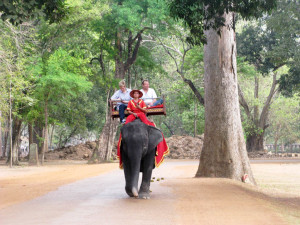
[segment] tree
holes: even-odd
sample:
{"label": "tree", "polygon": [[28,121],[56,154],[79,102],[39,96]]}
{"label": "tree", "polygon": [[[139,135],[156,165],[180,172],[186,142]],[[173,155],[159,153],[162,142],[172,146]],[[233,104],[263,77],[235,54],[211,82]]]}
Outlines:
{"label": "tree", "polygon": [[174,0],[170,2],[170,8],[171,12],[175,17],[183,19],[190,28],[192,36],[190,41],[193,43],[206,43],[204,47],[205,87],[205,121],[204,144],[200,160],[200,164],[196,176],[199,177],[225,177],[241,181],[244,174],[248,174],[251,183],[255,184],[247,154],[241,122],[238,95],[237,81],[236,48],[234,27],[235,21],[235,13],[240,13],[242,17],[247,18],[255,16],[259,16],[264,12],[275,6],[275,1],[253,1],[249,2],[233,1],[196,1]]}
{"label": "tree", "polygon": [[7,21],[0,21],[0,28],[2,31],[2,36],[0,44],[1,48],[0,55],[0,61],[2,66],[0,71],[3,88],[1,91],[3,94],[1,99],[0,97],[0,104],[2,107],[3,118],[13,118],[7,120],[8,127],[10,127],[5,137],[4,145],[5,147],[4,151],[6,151],[8,137],[11,142],[9,145],[12,149],[8,152],[10,157],[7,159],[11,161],[11,165],[18,165],[18,151],[17,147],[19,144],[19,138],[22,122],[22,116],[25,112],[27,107],[32,103],[32,99],[26,95],[31,92],[25,71],[24,65],[29,62],[26,57],[28,49],[33,49],[34,35],[32,27],[32,23],[28,22],[18,26],[14,26]]}
{"label": "tree", "polygon": [[[264,142],[264,134],[269,125],[267,124],[270,106],[274,97],[279,90],[285,94],[292,94],[297,88],[299,84],[298,76],[299,54],[300,48],[297,39],[297,33],[300,27],[299,22],[295,19],[300,17],[299,11],[295,10],[299,4],[290,0],[289,2],[279,2],[277,10],[274,10],[272,14],[264,17],[257,23],[251,23],[245,26],[241,33],[237,34],[238,54],[242,55],[248,62],[255,66],[257,72],[255,76],[254,97],[254,105],[252,113],[249,103],[245,97],[241,88],[239,90],[240,102],[246,113],[249,123],[247,133],[247,151],[254,151],[263,150]],[[260,91],[260,79],[261,75],[266,76],[271,75],[273,79],[268,96],[265,101],[261,110],[259,107]],[[288,68],[286,73],[281,75],[279,71],[284,66]],[[282,29],[282,25],[278,25],[279,21],[284,21],[285,25],[288,29]]]}
{"label": "tree", "polygon": [[[30,19],[36,18],[40,18],[44,17],[51,22],[58,21],[65,16],[66,12],[64,1],[58,0],[52,0],[48,1],[40,0],[25,1],[13,0],[14,1],[3,0],[0,4],[0,13],[1,19],[5,22],[7,27],[9,27],[11,31],[16,31],[18,32],[13,32],[15,44],[14,52],[16,57],[11,60],[6,60],[6,65],[13,65],[6,68],[7,72],[10,73],[10,79],[9,83],[12,84],[13,75],[18,73],[22,78],[22,72],[21,68],[24,61],[22,62],[21,52],[26,52],[20,47],[23,45],[22,40],[26,39],[27,36],[22,34],[25,33],[17,26],[27,21],[30,23]],[[18,152],[17,147],[19,140],[20,131],[22,123],[22,119],[18,117],[20,112],[17,111],[18,107],[14,108],[15,113],[13,121],[14,121],[13,126],[10,136],[11,141],[10,145],[12,150],[10,152],[11,157],[11,161],[10,165],[14,164],[17,165],[18,163]],[[26,102],[28,101],[24,101],[24,106],[22,102],[23,101],[19,102],[14,100],[10,105],[10,110],[16,102],[22,105],[21,109],[25,108]],[[27,96],[23,92],[21,96]],[[11,125],[12,121],[10,119],[9,122]],[[10,85],[10,90],[13,90]],[[12,24],[16,26],[17,27],[13,27]],[[10,112],[10,118],[12,117]],[[25,85],[23,88],[26,89]]]}
{"label": "tree", "polygon": [[73,98],[77,97],[81,94],[90,90],[93,84],[87,80],[87,76],[88,76],[90,72],[86,65],[89,59],[82,59],[79,55],[78,57],[70,56],[65,50],[59,49],[52,55],[51,55],[45,65],[41,64],[40,67],[35,66],[33,69],[33,72],[37,78],[37,85],[35,90],[36,98],[39,102],[39,104],[42,104],[44,108],[44,145],[42,149],[42,165],[44,162],[44,154],[48,149],[48,118],[50,103],[55,107],[59,105],[63,98],[62,105],[69,101]]}
{"label": "tree", "polygon": [[300,19],[300,13],[299,9],[300,5],[299,1],[278,1],[278,6],[269,17],[266,18],[266,22],[268,30],[274,31],[276,35],[276,39],[277,43],[274,46],[271,52],[268,53],[268,56],[273,58],[272,62],[278,65],[285,63],[289,69],[286,73],[281,76],[279,80],[279,88],[281,93],[287,96],[293,96],[294,93],[300,93],[300,48],[299,41]]}
{"label": "tree", "polygon": [[277,154],[277,146],[279,142],[284,143],[296,143],[300,138],[300,134],[299,129],[300,119],[299,96],[287,97],[280,95],[272,105],[270,112],[270,119],[269,117],[270,128],[268,132],[267,131],[267,136],[269,141],[273,141],[275,148],[275,154]]}
{"label": "tree", "polygon": [[[273,71],[278,69],[281,67],[275,68],[276,66],[273,62],[272,64],[270,57],[266,57],[266,53],[272,49],[272,45],[276,42],[274,32],[264,30],[262,24],[255,26],[251,25],[244,28],[241,34],[237,33],[237,42],[238,54],[245,57],[248,62],[255,66],[257,72],[254,77],[255,77],[254,94],[254,104],[252,114],[251,109],[249,104],[244,96],[243,90],[239,85],[239,98],[241,106],[244,108],[247,118],[248,124],[246,132],[247,132],[247,150],[248,152],[263,150],[264,133],[267,127],[267,120],[271,101],[275,95],[278,89],[276,89],[277,81],[277,71]],[[269,95],[264,104],[263,109],[259,115],[259,98],[261,98],[259,95],[259,77],[262,75],[259,73],[269,74],[269,71],[272,71],[273,75],[273,81],[272,86],[270,89]]]}
{"label": "tree", "polygon": [[[156,32],[158,33],[153,35],[148,36],[146,42],[153,42],[161,46],[162,48],[172,60],[175,65],[175,71],[179,74],[182,79],[190,88],[201,105],[204,105],[204,99],[201,93],[196,86],[192,80],[187,78],[188,70],[192,70],[190,65],[187,65],[186,61],[189,56],[189,53],[193,54],[193,53],[201,51],[201,47],[197,46],[193,46],[186,41],[187,33],[183,27],[178,24],[173,24],[169,22],[167,27],[168,31],[164,33],[169,37],[162,39],[163,33],[161,32]],[[203,60],[203,55],[198,57],[194,55],[194,62],[193,67],[197,63],[201,63]]]}
{"label": "tree", "polygon": [[[114,1],[111,6],[111,11],[104,15],[102,20],[94,24],[98,25],[95,29],[99,34],[99,42],[97,43],[99,48],[98,57],[93,57],[90,62],[98,61],[101,67],[102,72],[106,77],[107,66],[105,66],[105,57],[114,59],[115,70],[114,79],[117,80],[125,79],[127,74],[127,81],[129,88],[131,84],[131,69],[136,61],[142,42],[144,33],[153,31],[154,26],[158,29],[161,26],[166,14],[166,6],[163,1],[149,0],[145,1],[126,0]],[[106,116],[106,120],[102,131],[98,140],[96,152],[95,150],[91,161],[89,162],[97,162],[105,160],[109,160],[117,130],[118,122],[111,119],[107,107]],[[110,95],[116,89],[107,90],[107,95]]]}

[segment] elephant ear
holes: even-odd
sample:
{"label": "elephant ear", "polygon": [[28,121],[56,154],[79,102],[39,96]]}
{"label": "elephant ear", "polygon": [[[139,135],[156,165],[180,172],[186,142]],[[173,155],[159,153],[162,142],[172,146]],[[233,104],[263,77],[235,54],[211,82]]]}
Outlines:
{"label": "elephant ear", "polygon": [[155,149],[155,148],[163,139],[163,138],[162,134],[160,130],[154,127],[150,126],[148,126],[148,138],[149,136],[148,149],[150,150]]}

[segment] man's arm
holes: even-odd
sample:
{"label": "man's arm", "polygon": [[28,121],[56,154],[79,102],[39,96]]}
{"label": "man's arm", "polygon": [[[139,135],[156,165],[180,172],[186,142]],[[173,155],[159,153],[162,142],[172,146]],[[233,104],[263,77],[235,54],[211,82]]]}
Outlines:
{"label": "man's arm", "polygon": [[[141,106],[139,103],[136,105],[138,109],[140,109],[142,112],[146,113],[147,112],[146,109],[144,108],[145,105],[142,104]],[[142,107],[141,107],[142,106]]]}
{"label": "man's arm", "polygon": [[120,96],[119,98],[119,91],[116,91],[111,98],[111,100],[119,100]]}
{"label": "man's arm", "polygon": [[132,112],[132,111],[127,109],[128,114],[133,115],[137,118],[137,114]]}
{"label": "man's arm", "polygon": [[152,93],[153,101],[148,105],[152,106],[153,106],[153,104],[158,100],[156,99],[157,97],[156,93],[154,89],[152,89]]}
{"label": "man's arm", "polygon": [[131,105],[132,107],[131,102],[129,102],[126,110],[127,110],[128,114],[133,115],[137,118],[137,114],[132,112],[131,109]]}
{"label": "man's arm", "polygon": [[132,99],[130,95],[129,94],[131,91],[132,90],[128,88],[127,90],[127,94],[128,93],[126,97],[124,98],[127,98],[123,100],[122,98],[121,101],[123,104],[128,104],[131,99]]}

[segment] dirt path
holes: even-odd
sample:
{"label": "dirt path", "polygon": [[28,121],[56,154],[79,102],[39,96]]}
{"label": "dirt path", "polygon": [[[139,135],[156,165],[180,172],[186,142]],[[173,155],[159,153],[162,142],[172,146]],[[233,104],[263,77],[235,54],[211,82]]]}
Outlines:
{"label": "dirt path", "polygon": [[[281,164],[251,164],[255,173],[261,172],[254,175],[259,179],[260,187],[248,185],[228,179],[194,178],[194,175],[198,167],[198,161],[195,161],[183,166],[178,166],[172,169],[172,173],[177,175],[162,185],[173,189],[176,197],[175,206],[177,224],[243,224],[247,225],[262,224],[300,224],[300,198],[299,190],[296,191],[300,182],[300,175],[299,171],[295,170],[296,167],[300,168],[300,164],[292,164],[286,167],[287,163],[282,165],[286,168],[283,169]],[[269,170],[273,170],[273,184],[279,181],[282,175],[281,182],[287,182],[287,184],[293,192],[288,193],[285,188],[270,188],[272,187],[262,188],[261,186],[265,185],[264,180],[269,177],[268,182],[271,182]],[[289,183],[292,178],[294,183]],[[289,176],[286,171],[290,172]]]}
{"label": "dirt path", "polygon": [[109,164],[89,165],[85,164],[65,165],[49,165],[41,167],[21,167],[9,168],[5,166],[0,167],[0,209],[38,197],[55,190],[61,186],[82,179],[95,176],[106,173],[118,168],[118,166],[114,163],[107,163]]}
{"label": "dirt path", "polygon": [[[298,197],[293,195],[285,197],[283,202],[277,192],[277,197],[265,195],[260,188],[247,185],[227,179],[203,179],[193,178],[198,165],[198,161],[173,161],[164,163],[160,168],[154,170],[153,176],[156,180],[151,185],[152,194],[150,200],[129,199],[124,192],[124,184],[123,171],[116,169],[118,164],[88,165],[65,165],[56,167],[52,166],[34,169],[26,168],[19,171],[4,170],[0,167],[0,207],[0,224],[31,224],[121,224],[161,224],[165,225],[172,224],[220,224],[224,225],[231,224],[244,224],[249,225],[266,224],[298,224],[300,220],[300,202]],[[15,193],[23,197],[17,201],[14,197]],[[4,205],[2,198],[7,199]],[[158,182],[157,178],[165,178]],[[259,179],[265,177],[258,175]],[[28,188],[27,193],[22,192]]]}

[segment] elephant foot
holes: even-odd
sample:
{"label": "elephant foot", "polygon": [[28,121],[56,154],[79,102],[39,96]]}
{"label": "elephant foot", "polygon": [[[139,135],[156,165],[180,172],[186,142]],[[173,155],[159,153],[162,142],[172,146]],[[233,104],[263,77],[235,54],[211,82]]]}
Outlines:
{"label": "elephant foot", "polygon": [[147,192],[140,192],[139,194],[139,198],[142,199],[150,199],[150,194]]}
{"label": "elephant foot", "polygon": [[134,186],[132,189],[132,193],[134,197],[139,197],[139,195],[137,190]]}
{"label": "elephant foot", "polygon": [[131,188],[125,187],[125,190],[128,195],[128,196],[133,197],[135,196],[133,194]]}
{"label": "elephant foot", "polygon": [[131,188],[126,186],[125,189],[126,193],[131,197],[135,197],[138,198],[139,196],[137,189],[135,187]]}

